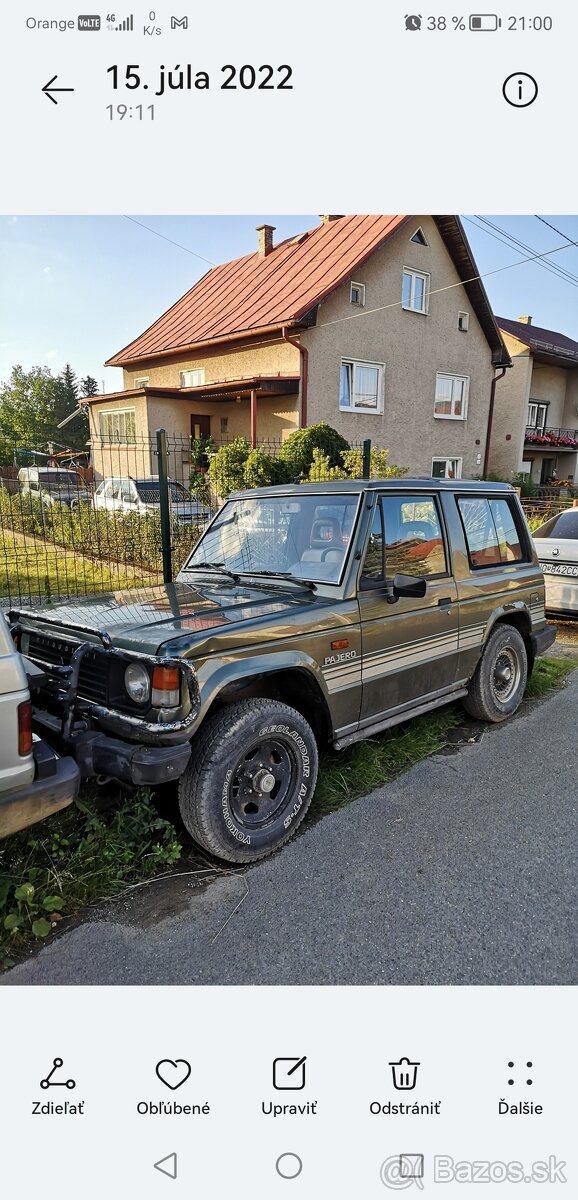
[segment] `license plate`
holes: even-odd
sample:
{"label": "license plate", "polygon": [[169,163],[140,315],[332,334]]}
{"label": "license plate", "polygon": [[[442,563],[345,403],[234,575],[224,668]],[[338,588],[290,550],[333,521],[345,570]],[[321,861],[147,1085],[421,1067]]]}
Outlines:
{"label": "license plate", "polygon": [[578,578],[578,564],[555,563],[547,562],[541,562],[540,566],[544,574],[575,577]]}

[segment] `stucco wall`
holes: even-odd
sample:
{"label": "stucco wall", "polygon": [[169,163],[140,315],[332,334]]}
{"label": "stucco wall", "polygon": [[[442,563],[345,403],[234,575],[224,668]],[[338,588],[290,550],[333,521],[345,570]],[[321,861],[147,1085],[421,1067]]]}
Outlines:
{"label": "stucco wall", "polygon": [[[341,431],[348,440],[356,442],[370,436],[376,445],[389,448],[392,461],[417,474],[431,474],[432,457],[463,457],[462,477],[481,475],[485,442],[491,383],[494,373],[489,346],[435,224],[430,217],[417,217],[355,272],[354,280],[366,286],[365,307],[359,310],[350,304],[349,280],[320,306],[317,325],[301,335],[310,352],[308,422],[324,420]],[[342,357],[386,363],[383,415],[339,411],[340,365]],[[434,416],[436,371],[470,376],[469,404],[467,421],[440,419]],[[431,274],[431,290],[451,288],[430,296],[428,316],[401,309],[402,273],[404,266]],[[409,240],[418,226],[422,227],[429,246],[418,245]],[[458,311],[469,312],[469,332],[458,330]]]}
{"label": "stucco wall", "polygon": [[232,344],[227,350],[211,348],[198,352],[195,357],[185,356],[169,360],[162,359],[142,364],[137,368],[132,368],[124,370],[124,387],[129,388],[135,386],[135,380],[149,376],[149,386],[180,386],[180,371],[203,368],[205,372],[205,383],[218,382],[247,378],[254,375],[275,375],[279,373],[300,373],[300,357],[298,349],[278,338],[258,345]]}
{"label": "stucco wall", "polygon": [[[156,470],[152,464],[148,444],[149,432],[146,401],[144,397],[131,397],[126,400],[122,400],[91,404],[89,408],[89,427],[92,446],[91,462],[96,482],[104,478],[117,475],[148,476]],[[99,417],[99,413],[131,409],[135,410],[136,443],[127,445],[108,444],[102,440]]]}
{"label": "stucco wall", "polygon": [[497,381],[496,394],[489,457],[489,470],[507,478],[521,470],[524,457],[524,433],[527,422],[528,405],[532,381],[532,370],[533,360],[526,346],[516,338],[505,333],[504,340],[513,362],[512,368],[507,370],[505,376]]}
{"label": "stucco wall", "polygon": [[564,412],[568,371],[564,369],[538,363],[534,360],[530,393],[530,400],[549,402],[547,417],[547,426],[552,427],[561,427],[564,423]]}

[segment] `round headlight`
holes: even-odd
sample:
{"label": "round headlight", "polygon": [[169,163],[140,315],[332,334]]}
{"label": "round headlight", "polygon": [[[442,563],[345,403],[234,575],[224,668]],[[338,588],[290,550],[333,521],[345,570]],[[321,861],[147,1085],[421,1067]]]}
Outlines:
{"label": "round headlight", "polygon": [[150,699],[151,683],[149,674],[145,667],[137,663],[132,663],[127,666],[124,677],[126,690],[130,698],[137,704],[142,704]]}

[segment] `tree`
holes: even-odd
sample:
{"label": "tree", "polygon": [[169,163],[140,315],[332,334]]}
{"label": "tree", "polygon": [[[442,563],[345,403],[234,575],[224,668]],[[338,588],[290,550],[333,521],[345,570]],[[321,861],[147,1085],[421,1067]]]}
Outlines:
{"label": "tree", "polygon": [[24,462],[29,460],[25,452],[36,451],[46,453],[50,442],[62,448],[83,449],[86,443],[88,431],[86,415],[80,414],[62,430],[58,430],[59,423],[78,409],[78,382],[72,368],[68,363],[58,377],[53,376],[49,368],[36,366],[26,372],[20,364],[13,367],[10,378],[0,386],[0,454],[2,463],[11,464],[14,460],[14,451],[20,452],[15,461]]}
{"label": "tree", "polygon": [[92,397],[99,394],[99,387],[97,381],[88,374],[85,378],[80,380],[80,397]]}

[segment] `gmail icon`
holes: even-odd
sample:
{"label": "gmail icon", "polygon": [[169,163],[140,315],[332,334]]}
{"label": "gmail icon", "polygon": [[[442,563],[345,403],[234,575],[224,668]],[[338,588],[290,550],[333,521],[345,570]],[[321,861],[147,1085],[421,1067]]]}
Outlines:
{"label": "gmail icon", "polygon": [[171,16],[171,29],[173,30],[179,28],[186,30],[188,29],[189,21],[188,16],[186,16],[179,18],[175,16]]}

